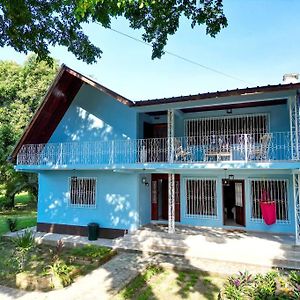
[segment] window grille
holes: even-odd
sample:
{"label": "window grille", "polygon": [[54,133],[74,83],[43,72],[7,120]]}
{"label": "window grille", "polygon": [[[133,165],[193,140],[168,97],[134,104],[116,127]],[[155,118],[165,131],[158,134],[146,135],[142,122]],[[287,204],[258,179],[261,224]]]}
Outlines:
{"label": "window grille", "polygon": [[96,207],[96,178],[87,178],[71,177],[70,180],[70,203],[69,201],[70,206],[75,207],[92,207],[90,208]]}
{"label": "window grille", "polygon": [[263,200],[271,201],[275,201],[276,205],[276,213],[277,223],[289,223],[288,206],[288,202],[287,187],[288,185],[287,180],[278,179],[269,179],[267,180],[251,180],[251,200],[252,206],[251,219],[254,221],[262,221],[262,215],[260,206],[260,202],[263,198],[267,198]]}
{"label": "window grille", "polygon": [[216,180],[210,179],[186,179],[186,213],[187,217],[198,217],[200,216],[206,218],[217,218],[217,208],[216,185]]}
{"label": "window grille", "polygon": [[215,136],[213,135],[221,136],[225,136],[241,134],[255,134],[255,136],[269,132],[268,114],[256,114],[254,115],[231,116],[217,117],[205,118],[193,119],[185,120],[185,136],[190,137]]}

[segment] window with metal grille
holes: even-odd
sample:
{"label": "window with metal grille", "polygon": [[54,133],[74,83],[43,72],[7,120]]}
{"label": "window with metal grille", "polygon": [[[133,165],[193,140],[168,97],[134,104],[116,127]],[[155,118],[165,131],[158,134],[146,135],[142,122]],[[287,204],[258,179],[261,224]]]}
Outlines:
{"label": "window with metal grille", "polygon": [[217,209],[216,186],[216,180],[212,179],[193,179],[191,178],[186,180],[186,215],[189,217],[200,217],[198,216],[209,218],[213,218],[217,216]]}
{"label": "window with metal grille", "polygon": [[185,135],[188,137],[197,137],[217,135],[226,136],[230,135],[243,134],[261,134],[269,132],[268,114],[256,114],[254,115],[228,116],[220,117],[202,118],[185,120]]}
{"label": "window with metal grille", "polygon": [[70,200],[69,202],[70,206],[79,207],[92,207],[90,208],[96,207],[96,178],[71,177],[70,180]]}
{"label": "window with metal grille", "polygon": [[260,200],[269,201],[275,201],[276,205],[276,217],[278,223],[289,223],[288,206],[288,198],[287,191],[288,181],[280,179],[269,179],[267,180],[251,180],[251,201],[252,205],[251,220],[257,220],[262,221],[262,214],[260,206]]}

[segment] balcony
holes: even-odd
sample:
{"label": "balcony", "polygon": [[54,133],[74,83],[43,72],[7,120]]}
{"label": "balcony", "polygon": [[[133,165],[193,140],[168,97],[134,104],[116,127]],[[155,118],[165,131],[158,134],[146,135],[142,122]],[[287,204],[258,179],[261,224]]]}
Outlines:
{"label": "balcony", "polygon": [[23,145],[17,157],[17,166],[41,166],[52,167],[66,166],[70,167],[75,166],[103,166],[137,164],[171,164],[216,163],[241,162],[245,163],[250,162],[286,162],[295,160],[293,153],[294,150],[291,144],[291,136],[289,132],[273,132],[275,133],[228,135],[218,135],[191,137],[157,138],[153,139],[121,140],[86,142],[52,143],[44,144],[31,144]]}

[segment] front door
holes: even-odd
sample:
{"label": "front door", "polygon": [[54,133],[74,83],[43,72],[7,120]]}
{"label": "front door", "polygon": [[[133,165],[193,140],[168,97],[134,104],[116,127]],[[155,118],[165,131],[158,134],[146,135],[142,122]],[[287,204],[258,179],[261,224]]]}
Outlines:
{"label": "front door", "polygon": [[[152,220],[168,220],[168,174],[152,174],[151,189],[151,212]],[[180,175],[176,174],[175,177],[175,221],[180,222]]]}
{"label": "front door", "polygon": [[223,213],[224,225],[231,226],[245,226],[245,210],[244,187],[244,180],[223,180]]}

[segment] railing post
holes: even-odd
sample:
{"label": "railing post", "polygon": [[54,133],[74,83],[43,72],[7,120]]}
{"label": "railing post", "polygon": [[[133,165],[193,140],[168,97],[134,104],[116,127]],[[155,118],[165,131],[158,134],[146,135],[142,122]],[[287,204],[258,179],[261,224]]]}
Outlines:
{"label": "railing post", "polygon": [[63,155],[63,145],[64,144],[60,143],[60,159],[58,160],[58,164],[60,161],[60,164],[63,164],[62,153]]}
{"label": "railing post", "polygon": [[248,162],[248,135],[246,134],[244,134],[244,140],[245,154],[245,161]]}
{"label": "railing post", "polygon": [[114,163],[114,159],[115,145],[114,140],[112,140],[111,143],[111,150],[110,163],[113,164]]}

